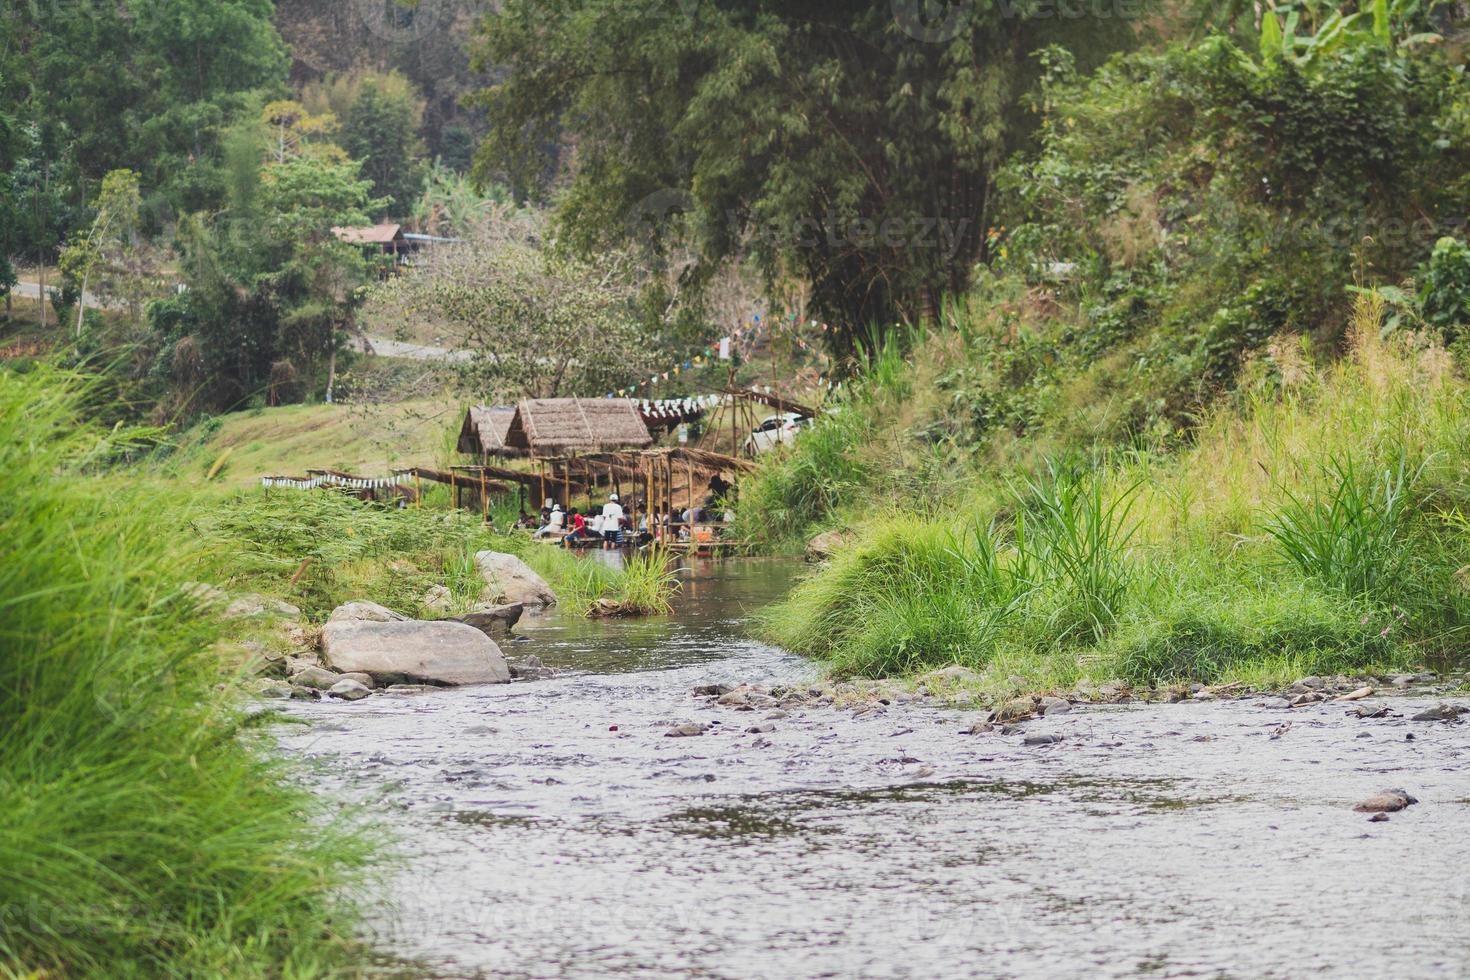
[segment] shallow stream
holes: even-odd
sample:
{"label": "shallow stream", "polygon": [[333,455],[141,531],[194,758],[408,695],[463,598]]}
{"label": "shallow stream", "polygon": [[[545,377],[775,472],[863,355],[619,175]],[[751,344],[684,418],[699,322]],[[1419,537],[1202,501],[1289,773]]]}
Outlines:
{"label": "shallow stream", "polygon": [[[733,560],[696,567],[671,618],[647,622],[590,622],[559,613],[517,627],[526,640],[503,644],[509,658],[534,654],[565,673],[553,680],[343,702],[292,703],[284,744],[316,760],[323,790],[370,803],[397,831],[408,860],[391,877],[373,928],[382,945],[448,976],[538,977],[659,976],[729,977],[1467,977],[1470,966],[1470,726],[1404,720],[1439,697],[1386,697],[1398,717],[1357,719],[1332,702],[1287,711],[1268,700],[1089,707],[1027,723],[1025,733],[1059,733],[1060,743],[1027,747],[1020,736],[960,734],[977,716],[924,703],[896,704],[865,714],[812,706],[772,721],[692,696],[694,686],[714,682],[798,683],[817,676],[811,664],[744,636],[748,615],[782,592],[800,570],[779,562]],[[1405,788],[1421,802],[1379,824],[1350,809],[1355,801],[1392,786]],[[702,737],[667,738],[671,723],[718,722]]]}

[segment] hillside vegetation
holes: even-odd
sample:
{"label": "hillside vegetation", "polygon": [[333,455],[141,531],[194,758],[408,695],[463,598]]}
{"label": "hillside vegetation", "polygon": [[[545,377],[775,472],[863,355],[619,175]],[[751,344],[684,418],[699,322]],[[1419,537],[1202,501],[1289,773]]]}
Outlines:
{"label": "hillside vegetation", "polygon": [[851,543],[768,617],[771,637],[855,674],[899,673],[955,662],[978,668],[998,690],[1019,679],[1039,689],[1117,677],[1139,685],[1236,680],[1273,684],[1292,675],[1462,661],[1466,651],[1465,419],[1470,248],[1450,233],[1470,200],[1465,170],[1470,99],[1461,72],[1431,44],[1405,36],[1395,8],[1289,42],[1265,30],[1257,52],[1222,37],[1122,56],[1088,79],[1077,76],[1064,52],[1051,51],[1038,108],[1044,113],[1039,150],[1013,159],[1003,178],[1015,224],[990,229],[996,260],[928,326],[875,331],[840,407],[743,489],[744,531],[771,550],[793,550],[822,528],[848,530]]}

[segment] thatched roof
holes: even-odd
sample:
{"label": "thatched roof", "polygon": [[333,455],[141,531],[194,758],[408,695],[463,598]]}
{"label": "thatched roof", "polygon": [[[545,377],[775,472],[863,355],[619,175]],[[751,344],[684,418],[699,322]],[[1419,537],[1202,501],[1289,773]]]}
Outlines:
{"label": "thatched roof", "polygon": [[525,451],[506,446],[505,439],[516,414],[515,407],[474,406],[467,410],[457,444],[458,451],[480,457],[493,456],[523,456]]}
{"label": "thatched roof", "polygon": [[632,399],[605,398],[597,399],[563,398],[559,399],[528,399],[520,402],[505,437],[505,445],[528,452],[536,457],[553,457],[576,453],[645,448],[651,445],[653,440],[639,410]]}

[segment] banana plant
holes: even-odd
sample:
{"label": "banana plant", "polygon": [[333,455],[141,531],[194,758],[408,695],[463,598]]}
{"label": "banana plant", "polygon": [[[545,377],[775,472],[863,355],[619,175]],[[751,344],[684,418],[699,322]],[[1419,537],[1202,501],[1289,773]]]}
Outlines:
{"label": "banana plant", "polygon": [[[1443,40],[1440,35],[1430,32],[1408,34],[1396,42],[1395,30],[1405,30],[1424,21],[1434,8],[1440,6],[1443,0],[1373,0],[1367,8],[1344,13],[1342,9],[1311,2],[1277,4],[1261,13],[1260,51],[1264,61],[1289,60],[1304,68],[1309,68],[1321,58],[1349,45],[1373,44],[1401,48]],[[1299,33],[1304,16],[1315,29]]]}

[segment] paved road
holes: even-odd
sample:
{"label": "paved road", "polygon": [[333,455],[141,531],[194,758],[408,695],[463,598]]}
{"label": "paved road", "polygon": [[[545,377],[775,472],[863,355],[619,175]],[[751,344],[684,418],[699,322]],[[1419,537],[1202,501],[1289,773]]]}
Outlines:
{"label": "paved road", "polygon": [[[429,361],[468,362],[473,356],[471,352],[403,342],[388,339],[361,336],[353,338],[351,345],[354,350],[379,356]],[[16,296],[36,300],[40,300],[40,287],[36,282],[20,282],[12,290]],[[88,294],[86,304],[90,308],[100,308],[108,305],[98,297]],[[54,288],[48,285],[48,292]]]}

